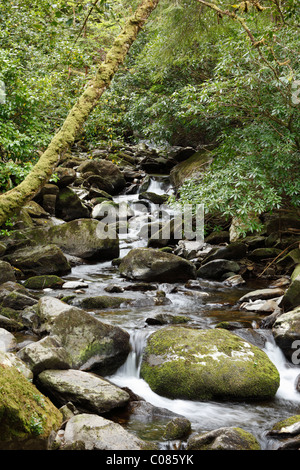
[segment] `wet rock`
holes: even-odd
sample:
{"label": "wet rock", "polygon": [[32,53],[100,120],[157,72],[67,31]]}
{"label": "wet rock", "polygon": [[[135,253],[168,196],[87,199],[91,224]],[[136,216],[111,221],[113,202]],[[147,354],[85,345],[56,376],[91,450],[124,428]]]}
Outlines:
{"label": "wet rock", "polygon": [[234,242],[222,247],[216,248],[210,252],[206,258],[204,260],[205,264],[206,263],[210,261],[218,259],[237,260],[242,258],[246,255],[247,251],[247,248],[245,244],[240,242]]}
{"label": "wet rock", "polygon": [[293,360],[293,354],[297,354],[298,341],[300,340],[300,307],[295,308],[295,309],[281,315],[277,318],[274,324],[272,329],[273,335],[277,345],[279,346],[288,359]]}
{"label": "wet rock", "polygon": [[62,188],[71,185],[75,180],[77,176],[75,171],[74,168],[69,168],[61,166],[60,166],[55,169],[56,180],[57,178],[56,185],[60,188]]}
{"label": "wet rock", "polygon": [[14,366],[0,365],[0,404],[1,426],[0,449],[9,450],[23,450],[30,449],[35,450],[42,449],[46,450],[49,437],[52,431],[56,432],[62,424],[62,416],[58,409]]}
{"label": "wet rock", "polygon": [[279,306],[285,310],[283,311],[289,311],[299,306],[300,302],[300,275],[299,275],[292,281],[289,287],[285,293],[284,294]]}
{"label": "wet rock", "polygon": [[126,181],[123,175],[118,166],[108,160],[100,160],[98,161],[89,161],[85,162],[78,167],[78,171],[83,174],[84,178],[89,172],[90,174],[85,180],[87,187],[92,187],[90,186],[95,185],[98,189],[103,190],[112,195],[118,194],[126,185]]}
{"label": "wet rock", "polygon": [[237,262],[229,260],[223,259],[216,259],[203,264],[197,271],[197,277],[208,279],[216,280],[220,280],[222,276],[227,272],[231,272],[238,273],[240,270],[240,266]]}
{"label": "wet rock", "polygon": [[67,369],[71,367],[71,360],[66,350],[62,348],[57,338],[53,336],[47,336],[39,341],[30,343],[18,351],[17,356],[27,365],[34,375],[37,375],[47,369]]}
{"label": "wet rock", "polygon": [[120,425],[104,418],[96,415],[82,413],[71,418],[66,425],[65,432],[54,443],[54,448],[58,448],[62,450],[73,450],[77,449],[84,450],[103,450],[107,451],[112,450],[118,451],[127,450],[136,451],[144,449],[146,444],[135,436],[127,431]]}
{"label": "wet rock", "polygon": [[219,245],[223,243],[228,243],[229,241],[229,231],[217,231],[209,234],[205,239],[205,243],[207,243],[213,245]]}
{"label": "wet rock", "polygon": [[68,370],[47,370],[40,373],[37,378],[37,385],[56,403],[62,405],[69,401],[71,401],[79,411],[85,411],[100,414],[107,412],[113,409],[125,406],[129,400],[129,395],[123,390],[100,377],[88,372],[70,369]]}
{"label": "wet rock", "polygon": [[196,271],[194,265],[189,261],[172,254],[166,253],[150,248],[137,248],[131,250],[122,260],[119,269],[122,276],[133,279],[149,282],[157,282],[161,281],[170,283],[184,281],[196,277]]}
{"label": "wet rock", "polygon": [[41,290],[45,288],[61,288],[64,283],[63,279],[57,276],[53,275],[43,275],[41,276],[34,276],[27,279],[23,284],[25,288],[30,289]]}
{"label": "wet rock", "polygon": [[68,282],[64,282],[62,286],[63,289],[80,289],[89,287],[89,284],[85,282],[81,281],[66,281]]}
{"label": "wet rock", "polygon": [[257,300],[261,300],[272,299],[274,298],[283,296],[285,291],[283,289],[279,288],[269,288],[265,289],[260,289],[253,291],[250,292],[241,297],[239,300],[240,303],[253,301]]}
{"label": "wet rock", "polygon": [[155,317],[150,317],[146,319],[146,323],[150,325],[157,325],[172,324],[176,324],[187,323],[190,319],[190,318],[184,315],[174,315],[165,313],[161,313],[154,316]]}
{"label": "wet rock", "polygon": [[221,399],[266,399],[274,396],[279,386],[279,373],[266,354],[260,349],[227,330],[221,329],[213,329],[203,330],[184,327],[166,327],[160,329],[149,337],[141,365],[141,376],[149,385],[154,392],[166,397],[176,399],[202,400]]}
{"label": "wet rock", "polygon": [[164,438],[169,440],[182,439],[186,438],[191,431],[191,422],[186,418],[175,418],[168,423],[167,423],[164,434]]}
{"label": "wet rock", "polygon": [[[176,221],[175,219],[171,219],[171,220],[163,224],[162,228],[159,228],[159,223],[157,222],[148,227],[151,228],[151,237],[149,238],[147,246],[150,248],[162,248],[168,246],[169,244],[173,245],[179,242],[183,237],[183,231],[181,221]],[[155,229],[155,224],[157,228]]]}
{"label": "wet rock", "polygon": [[105,261],[119,257],[119,240],[116,238],[103,238],[105,230],[103,224],[97,220],[87,219],[78,219],[55,227],[51,227],[46,236],[48,237],[66,253],[70,255],[85,259],[93,258],[93,261]]}
{"label": "wet rock", "polygon": [[115,297],[107,295],[103,295],[101,296],[86,297],[76,301],[76,304],[82,308],[87,309],[98,309],[115,308],[119,308],[121,305],[130,303],[131,299],[120,297]]}
{"label": "wet rock", "polygon": [[57,217],[65,221],[69,221],[77,219],[86,218],[90,218],[90,210],[83,203],[77,194],[69,187],[61,188],[56,199],[56,204],[55,213]]}
{"label": "wet rock", "polygon": [[295,415],[280,421],[274,424],[272,428],[268,433],[268,435],[275,437],[282,438],[292,437],[293,436],[300,435],[300,415]]}
{"label": "wet rock", "polygon": [[103,375],[112,374],[118,367],[124,363],[130,350],[129,334],[118,327],[108,324],[102,322],[93,316],[81,309],[67,305],[57,299],[52,299],[49,297],[45,297],[39,300],[38,316],[39,322],[38,332],[47,332],[57,337],[61,345],[68,352],[71,362],[72,368],[79,368],[82,370],[94,370]]}
{"label": "wet rock", "polygon": [[187,450],[256,450],[260,450],[260,446],[256,438],[250,433],[238,427],[223,427],[225,428],[220,428],[207,433],[200,434],[192,436],[188,441],[187,446]]}
{"label": "wet rock", "polygon": [[143,199],[148,200],[154,204],[158,205],[162,205],[166,203],[168,199],[168,195],[164,194],[158,194],[151,192],[141,192],[143,193],[139,193],[139,199]]}
{"label": "wet rock", "polygon": [[10,263],[4,261],[0,261],[0,284],[2,284],[8,281],[14,281],[17,279],[16,278],[14,270],[10,264]]}
{"label": "wet rock", "polygon": [[232,287],[237,286],[244,284],[245,284],[245,280],[243,279],[241,275],[236,275],[232,274],[234,275],[229,275],[224,281],[224,285]]}
{"label": "wet rock", "polygon": [[249,253],[247,257],[251,260],[258,261],[269,259],[273,259],[277,257],[281,252],[281,250],[276,248],[257,248]]}
{"label": "wet rock", "polygon": [[116,285],[109,285],[104,288],[105,291],[111,293],[120,293],[124,292],[125,289],[123,287]]}
{"label": "wet rock", "polygon": [[157,285],[152,284],[144,282],[136,282],[136,283],[128,285],[124,288],[125,290],[130,291],[153,291],[157,290]]}
{"label": "wet rock", "polygon": [[202,241],[186,240],[180,240],[178,243],[178,247],[174,250],[174,254],[190,260],[197,257],[202,248],[203,248],[204,244]]}
{"label": "wet rock", "polygon": [[11,292],[4,297],[2,301],[1,306],[5,308],[10,308],[16,310],[22,310],[28,306],[30,306],[35,305],[38,301],[39,300],[33,297],[34,296],[26,295],[16,290]]}
{"label": "wet rock", "polygon": [[22,271],[25,275],[30,276],[49,274],[63,275],[70,272],[71,268],[65,256],[60,248],[54,244],[50,244],[45,246],[38,246],[25,248],[16,250],[13,254],[6,256],[7,260],[14,266]]}

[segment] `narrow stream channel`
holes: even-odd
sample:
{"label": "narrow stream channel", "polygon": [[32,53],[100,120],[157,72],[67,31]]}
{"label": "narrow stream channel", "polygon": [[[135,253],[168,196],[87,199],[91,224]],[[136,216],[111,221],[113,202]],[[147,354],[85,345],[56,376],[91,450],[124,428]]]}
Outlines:
{"label": "narrow stream channel", "polygon": [[[262,449],[276,449],[280,443],[267,435],[273,424],[292,415],[300,414],[300,394],[295,388],[295,381],[300,372],[300,368],[287,363],[280,349],[276,346],[270,330],[262,330],[258,328],[258,318],[256,313],[239,310],[237,300],[248,291],[267,286],[261,281],[252,281],[237,287],[226,287],[222,283],[203,280],[201,290],[191,291],[182,284],[156,284],[158,289],[164,291],[170,304],[154,306],[146,301],[155,295],[155,291],[143,292],[128,290],[122,294],[109,294],[134,299],[137,305],[108,311],[94,312],[102,321],[119,326],[130,333],[132,351],[124,364],[108,379],[119,386],[128,388],[154,406],[163,408],[184,416],[190,420],[194,431],[208,431],[227,426],[238,426],[254,434],[260,443]],[[152,391],[145,381],[140,378],[139,370],[144,347],[148,336],[160,326],[149,325],[146,320],[158,313],[170,313],[190,316],[190,324],[202,328],[211,328],[221,321],[245,322],[251,327],[234,330],[238,334],[247,334],[244,338],[249,340],[249,331],[254,332],[256,336],[261,338],[263,348],[280,373],[281,381],[280,387],[274,399],[266,402],[202,402],[182,400],[172,400],[159,396]],[[120,276],[117,268],[110,262],[92,264],[85,264],[74,267],[65,280],[85,280],[90,286],[77,296],[107,295],[105,287],[115,285],[124,288],[132,283]],[[132,248],[148,245],[146,240],[137,236],[144,223],[142,214],[137,214],[127,237],[120,240],[121,258]],[[160,194],[172,191],[167,179],[160,177],[151,179],[148,190]],[[123,201],[133,205],[138,201],[138,194],[126,196],[119,196],[114,199],[118,202]],[[125,426],[133,432],[138,432],[140,424],[129,418]]]}

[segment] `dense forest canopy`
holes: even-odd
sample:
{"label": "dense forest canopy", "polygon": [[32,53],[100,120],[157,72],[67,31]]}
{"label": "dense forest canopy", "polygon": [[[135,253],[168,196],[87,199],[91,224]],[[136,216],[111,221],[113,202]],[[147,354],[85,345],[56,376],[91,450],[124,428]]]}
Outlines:
{"label": "dense forest canopy", "polygon": [[[86,122],[79,139],[87,142],[87,149],[103,143],[111,145],[117,140],[135,142],[145,140],[156,146],[189,145],[210,150],[212,163],[201,179],[186,181],[180,191],[180,201],[202,202],[208,212],[220,212],[229,216],[248,217],[249,213],[257,214],[277,207],[298,206],[300,201],[300,85],[299,42],[300,8],[298,0],[254,0],[233,4],[224,0],[201,1],[161,0],[132,47],[124,64],[115,76],[112,84]],[[127,18],[140,2],[127,0],[87,2],[58,0],[55,4],[48,1],[4,0],[0,6],[0,79],[5,89],[5,101],[0,104],[0,183],[2,193],[20,183],[38,159],[64,121],[67,112],[82,93],[121,30]]]}

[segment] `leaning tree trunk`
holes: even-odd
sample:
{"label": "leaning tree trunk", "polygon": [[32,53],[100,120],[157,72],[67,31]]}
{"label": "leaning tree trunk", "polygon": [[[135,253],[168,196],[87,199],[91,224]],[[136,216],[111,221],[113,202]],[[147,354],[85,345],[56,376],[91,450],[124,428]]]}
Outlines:
{"label": "leaning tree trunk", "polygon": [[74,142],[79,131],[93,109],[94,109],[103,93],[109,86],[113,78],[119,67],[124,61],[130,47],[136,39],[139,32],[152,12],[158,4],[160,0],[142,0],[135,13],[129,18],[120,35],[116,38],[112,47],[108,53],[104,62],[100,64],[95,77],[80,97],[69,113],[60,130],[53,138],[48,147],[32,170],[22,183],[4,194],[0,195],[0,226],[21,207],[34,197],[44,184],[48,181],[61,158]]}

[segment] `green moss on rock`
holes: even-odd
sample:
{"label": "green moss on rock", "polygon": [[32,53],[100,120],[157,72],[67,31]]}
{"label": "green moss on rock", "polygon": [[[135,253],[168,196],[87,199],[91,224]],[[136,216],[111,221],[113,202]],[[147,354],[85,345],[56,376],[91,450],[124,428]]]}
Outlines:
{"label": "green moss on rock", "polygon": [[148,383],[153,391],[166,397],[196,400],[227,399],[267,399],[274,396],[279,386],[279,373],[266,354],[261,350],[227,330],[219,329],[202,330],[184,327],[168,327],[160,330],[151,335],[145,350],[141,368],[141,375]]}
{"label": "green moss on rock", "polygon": [[20,447],[21,442],[30,439],[39,438],[39,440],[45,440],[45,446],[51,430],[57,431],[62,423],[62,416],[60,412],[51,402],[48,398],[41,394],[35,386],[30,382],[14,367],[6,367],[0,364],[0,442],[1,448],[5,448],[6,443],[9,447],[13,443]]}

